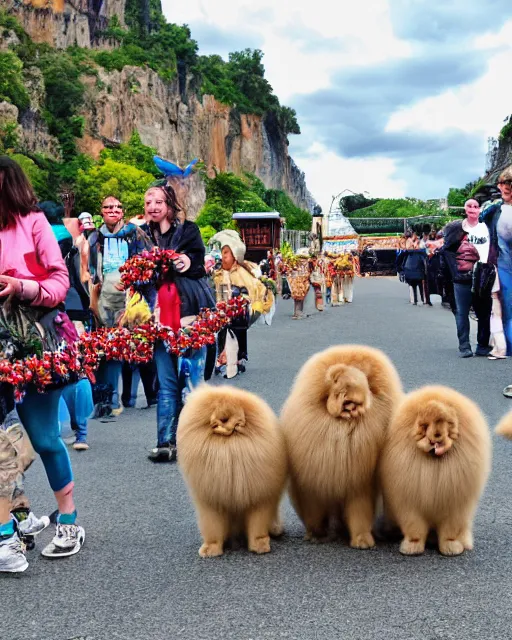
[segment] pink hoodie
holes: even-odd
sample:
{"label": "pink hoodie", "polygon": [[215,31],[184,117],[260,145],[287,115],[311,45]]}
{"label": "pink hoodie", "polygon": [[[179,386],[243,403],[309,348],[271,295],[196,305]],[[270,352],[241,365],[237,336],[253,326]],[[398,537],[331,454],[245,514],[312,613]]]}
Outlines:
{"label": "pink hoodie", "polygon": [[23,280],[24,299],[30,301],[31,306],[42,306],[52,308],[65,300],[69,285],[68,272],[57,241],[49,223],[42,212],[33,212],[25,216],[17,216],[16,225],[7,229],[0,230],[0,274],[18,278]]}

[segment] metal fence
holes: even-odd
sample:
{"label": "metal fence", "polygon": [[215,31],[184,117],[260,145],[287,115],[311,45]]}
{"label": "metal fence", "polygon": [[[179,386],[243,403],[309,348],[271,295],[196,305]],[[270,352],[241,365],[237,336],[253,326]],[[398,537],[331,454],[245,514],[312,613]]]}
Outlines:
{"label": "metal fence", "polygon": [[354,229],[358,234],[381,233],[404,233],[407,229],[419,224],[438,224],[441,226],[446,224],[447,216],[428,215],[422,216],[406,218],[358,218],[352,217],[348,218]]}
{"label": "metal fence", "polygon": [[309,238],[310,232],[306,231],[294,230],[285,230],[287,229],[281,231],[281,243],[288,242],[295,253],[301,248],[308,247],[310,243]]}

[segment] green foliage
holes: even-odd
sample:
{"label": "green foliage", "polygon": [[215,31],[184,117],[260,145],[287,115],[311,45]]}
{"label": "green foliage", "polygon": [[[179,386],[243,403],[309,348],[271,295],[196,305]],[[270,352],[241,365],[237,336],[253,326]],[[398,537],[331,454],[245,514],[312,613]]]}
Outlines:
{"label": "green foliage", "polygon": [[380,199],[374,204],[368,207],[345,213],[348,218],[376,217],[389,218],[404,218],[431,215],[442,215],[437,202],[427,202],[411,198],[404,199]]}
{"label": "green foliage", "polygon": [[161,175],[153,161],[153,156],[157,154],[157,150],[142,143],[139,133],[135,130],[127,143],[122,143],[117,147],[103,149],[100,155],[101,160],[111,159],[117,162],[134,166],[141,170],[156,176]]}
{"label": "green foliage", "polygon": [[485,182],[482,178],[475,181],[467,183],[464,188],[450,188],[448,193],[447,200],[448,206],[463,207],[465,202],[472,197]]}
{"label": "green foliage", "polygon": [[5,152],[9,151],[16,150],[19,144],[19,132],[18,125],[16,121],[9,121],[0,125],[0,152]]}
{"label": "green foliage", "polygon": [[297,135],[301,133],[300,127],[297,120],[297,115],[295,109],[285,106],[279,106],[276,110],[277,119],[281,128],[285,135],[292,134],[297,134]]}
{"label": "green foliage", "polygon": [[512,116],[509,116],[506,121],[506,123],[501,130],[499,136],[499,140],[502,141],[512,139]]}
{"label": "green foliage", "polygon": [[68,160],[76,155],[76,147],[75,138],[83,136],[84,120],[78,113],[83,103],[84,87],[80,79],[80,66],[69,53],[53,50],[39,57],[37,65],[42,72],[46,88],[45,105],[43,114],[51,134],[56,136],[60,143],[64,160]]}
{"label": "green foliage", "polygon": [[5,38],[9,36],[9,32],[13,32],[21,42],[25,42],[29,39],[27,34],[21,25],[14,16],[9,14],[4,10],[0,10],[0,35]]}
{"label": "green foliage", "polygon": [[347,214],[370,206],[376,203],[380,199],[371,199],[367,198],[362,194],[355,194],[346,196],[340,198],[339,203],[340,210],[345,214]]}
{"label": "green foliage", "polygon": [[216,201],[207,200],[198,215],[196,222],[200,228],[212,228],[216,232],[226,228],[231,228],[232,224],[232,217],[233,211],[229,208],[224,206]]}
{"label": "green foliage", "polygon": [[206,225],[208,226],[199,227],[199,228],[203,242],[204,243],[206,247],[207,246],[211,238],[217,233],[217,229],[210,225]]}
{"label": "green foliage", "polygon": [[109,195],[117,197],[123,204],[126,217],[130,218],[143,212],[144,206],[144,194],[149,185],[154,179],[153,175],[129,165],[117,162],[107,157],[102,164],[93,166],[87,170],[79,170],[76,183],[76,207],[80,210],[85,210],[93,213],[99,210],[102,199]]}
{"label": "green foliage", "polygon": [[287,229],[306,230],[310,230],[312,225],[312,217],[309,212],[296,206],[285,192],[281,190],[267,190],[265,196],[265,202],[269,205],[271,209],[278,211],[286,221],[285,225]]}
{"label": "green foliage", "polygon": [[225,104],[236,107],[240,112],[261,115],[268,111],[274,112],[281,128],[285,134],[300,134],[300,129],[294,108],[279,105],[279,100],[273,93],[273,89],[265,77],[265,70],[262,63],[263,53],[259,50],[246,49],[242,51],[231,53],[227,63],[218,55],[200,56],[197,60],[194,70],[201,80],[201,93],[213,95],[216,99]]}
{"label": "green foliage", "polygon": [[40,201],[45,200],[52,199],[54,194],[49,184],[49,173],[41,168],[30,158],[22,154],[12,154],[11,158],[19,164],[29,179],[37,196]]}
{"label": "green foliage", "polygon": [[112,40],[118,43],[122,42],[127,33],[127,31],[121,24],[117,15],[115,15],[110,18],[109,23],[107,29],[103,31],[100,35],[105,38]]}
{"label": "green foliage", "polygon": [[20,109],[26,109],[30,102],[28,94],[23,83],[23,77],[22,73],[23,67],[23,63],[16,54],[11,51],[0,52],[0,101],[6,101],[15,105]]}

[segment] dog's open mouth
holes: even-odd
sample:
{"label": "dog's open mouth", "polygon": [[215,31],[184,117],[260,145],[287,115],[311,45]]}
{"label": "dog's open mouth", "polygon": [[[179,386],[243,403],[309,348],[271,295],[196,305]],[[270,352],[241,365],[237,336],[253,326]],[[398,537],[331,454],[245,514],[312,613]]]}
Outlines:
{"label": "dog's open mouth", "polygon": [[429,452],[430,456],[435,458],[438,457],[442,456],[447,450],[448,449],[447,445],[439,442],[431,443],[432,447]]}

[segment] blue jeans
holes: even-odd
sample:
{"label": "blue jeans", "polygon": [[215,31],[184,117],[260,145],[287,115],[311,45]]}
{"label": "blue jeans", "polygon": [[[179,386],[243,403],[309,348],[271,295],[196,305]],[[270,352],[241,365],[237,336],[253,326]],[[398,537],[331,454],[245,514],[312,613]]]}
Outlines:
{"label": "blue jeans", "polygon": [[113,389],[111,408],[116,409],[120,407],[119,388],[119,381],[122,370],[122,362],[114,360],[108,360],[110,361],[103,360],[100,365],[96,378],[98,383],[108,385],[110,385]]}
{"label": "blue jeans", "polygon": [[76,438],[77,442],[86,442],[87,436],[87,429],[88,419],[91,415],[94,409],[91,385],[88,379],[82,379],[76,383],[68,385],[63,389],[62,396],[67,406],[70,415],[71,425],[76,431]]}
{"label": "blue jeans", "polygon": [[479,349],[484,350],[489,347],[490,333],[490,320],[492,305],[492,299],[490,294],[482,298],[479,298],[473,295],[471,283],[466,284],[454,283],[455,309],[455,317],[460,351],[471,350],[470,335],[470,324],[469,313],[472,305],[478,320],[477,339],[477,344]]}
{"label": "blue jeans", "polygon": [[155,348],[154,360],[156,365],[159,385],[157,408],[157,447],[165,446],[169,444],[176,445],[176,434],[178,418],[181,407],[181,397],[178,380],[178,358],[167,352],[163,343],[158,341]]}
{"label": "blue jeans", "polygon": [[51,487],[54,492],[59,491],[68,485],[73,479],[70,460],[67,449],[62,439],[58,417],[59,411],[59,403],[62,391],[61,389],[50,391],[40,395],[32,384],[30,385],[22,402],[16,406],[19,417],[29,437],[35,451],[40,455]]}
{"label": "blue jeans", "polygon": [[512,271],[498,262],[498,275],[500,283],[500,296],[502,308],[504,333],[505,335],[507,347],[507,355],[512,356]]}

